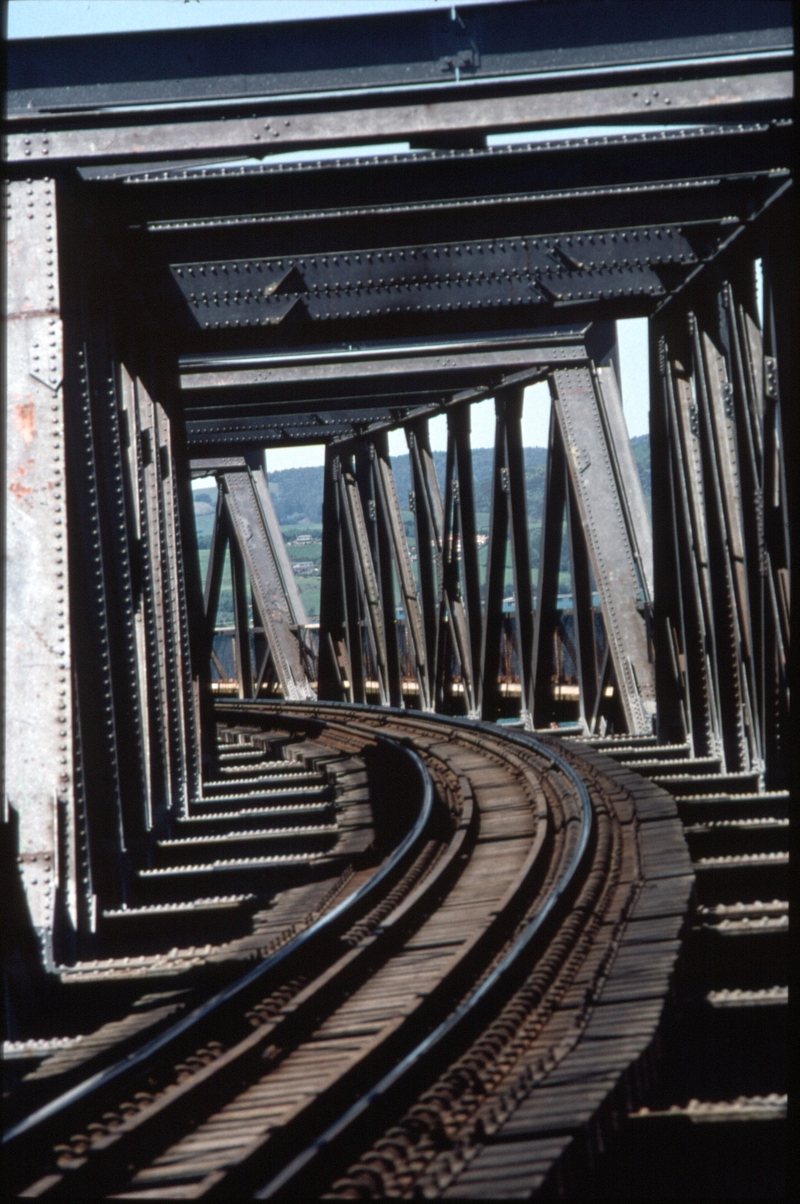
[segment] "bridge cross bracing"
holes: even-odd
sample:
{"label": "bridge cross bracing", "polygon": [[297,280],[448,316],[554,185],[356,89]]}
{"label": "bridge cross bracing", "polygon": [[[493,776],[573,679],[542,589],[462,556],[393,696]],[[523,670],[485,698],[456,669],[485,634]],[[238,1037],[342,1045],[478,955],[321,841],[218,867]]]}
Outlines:
{"label": "bridge cross bracing", "polygon": [[[397,611],[401,608],[419,708],[494,720],[500,712],[501,627],[507,556],[513,581],[512,649],[519,670],[521,723],[534,730],[555,721],[552,681],[562,543],[566,535],[573,589],[573,644],[583,731],[656,735],[777,789],[788,773],[789,514],[781,412],[795,389],[790,335],[795,286],[790,255],[792,34],[785,4],[683,7],[508,3],[504,5],[257,28],[19,43],[12,46],[6,137],[7,282],[5,812],[18,829],[18,865],[45,967],[91,949],[99,910],[125,906],[131,877],[214,772],[213,635],[226,548],[233,568],[238,693],[404,705]],[[326,443],[321,616],[315,645],[270,498],[262,450],[304,443]],[[653,532],[628,441],[619,390],[615,320],[649,318]],[[553,402],[536,597],[532,589],[520,412],[525,387],[546,380]],[[487,577],[480,586],[471,463],[470,404],[494,398],[496,427]],[[219,499],[207,581],[199,578],[191,477],[215,474]],[[417,567],[412,562],[388,449],[388,431],[404,429],[410,454]],[[525,132],[623,123],[643,131],[519,141]],[[427,423],[444,413],[448,432],[445,478],[435,473]],[[309,153],[300,163],[274,157],[295,150]]]}

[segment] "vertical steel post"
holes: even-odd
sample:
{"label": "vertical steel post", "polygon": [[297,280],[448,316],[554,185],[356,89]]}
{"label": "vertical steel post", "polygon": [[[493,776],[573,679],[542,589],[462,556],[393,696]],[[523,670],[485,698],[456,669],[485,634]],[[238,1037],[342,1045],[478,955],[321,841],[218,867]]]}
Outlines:
{"label": "vertical steel post", "polygon": [[32,923],[39,941],[44,965],[53,967],[57,886],[61,886],[64,920],[73,932],[78,925],[78,876],[72,754],[72,675],[65,486],[63,379],[63,334],[60,307],[57,249],[56,192],[53,180],[14,181],[5,185],[7,239],[5,456],[5,603],[4,756],[3,808],[6,818],[10,807],[18,816],[19,845],[16,856]]}
{"label": "vertical steel post", "polygon": [[427,419],[420,419],[406,428],[412,486],[411,501],[414,515],[420,588],[420,602],[425,640],[427,675],[427,696],[432,701],[434,697],[437,647],[439,588],[442,570],[442,551],[441,546],[443,515],[441,498],[430,447]]}
{"label": "vertical steel post", "polygon": [[172,802],[179,813],[185,813],[190,790],[188,768],[191,757],[192,740],[189,730],[189,715],[193,707],[190,656],[187,644],[188,624],[185,609],[182,545],[180,537],[179,517],[175,494],[175,476],[171,424],[163,404],[153,397],[152,407],[154,450],[159,515],[160,541],[150,545],[145,551],[152,563],[160,554],[166,567],[162,580],[165,620],[164,664],[168,686],[168,714],[171,731],[171,744],[169,766],[172,778]]}
{"label": "vertical steel post", "polygon": [[472,678],[472,696],[468,713],[478,716],[480,705],[481,681],[481,649],[483,634],[483,623],[477,541],[471,447],[471,417],[469,404],[462,404],[448,411],[448,428],[452,433],[458,477],[458,495],[456,499],[464,580],[464,599],[466,603],[466,616],[470,647]]}
{"label": "vertical steel post", "polygon": [[356,449],[356,475],[365,527],[380,604],[386,663],[386,687],[390,704],[400,708],[403,704],[394,583],[391,521],[381,477],[381,457],[388,461],[388,436],[383,432],[372,438],[359,440]]}
{"label": "vertical steel post", "polygon": [[[442,567],[437,648],[436,709],[450,713],[454,707],[451,662],[454,656],[458,662],[467,714],[471,717],[479,716],[479,694],[477,682],[482,626],[475,527],[468,412],[448,411],[448,438],[445,479],[445,495],[442,534]],[[466,473],[466,499],[462,507],[461,473]],[[473,533],[469,550],[463,524]],[[464,586],[462,590],[462,565],[464,570]],[[470,619],[470,598],[473,619]]]}
{"label": "vertical steel post", "polygon": [[388,571],[391,572],[392,558],[400,590],[405,617],[407,641],[410,645],[419,691],[420,709],[429,710],[431,706],[425,643],[421,607],[413,572],[409,549],[388,448],[388,435],[384,432],[376,439],[373,466],[375,494],[380,522],[390,554]]}
{"label": "vertical steel post", "polygon": [[[366,522],[351,455],[347,464],[343,463],[340,480],[341,512],[345,521],[350,570],[346,575],[346,587],[348,591],[349,642],[351,662],[355,676],[358,665],[355,655],[356,644],[363,664],[363,636],[365,635],[377,680],[381,705],[389,705],[388,664],[382,606],[377,574],[370,549]],[[354,687],[358,689],[355,701],[366,702],[366,678],[362,675],[355,677]]]}
{"label": "vertical steel post", "polygon": [[722,749],[718,734],[718,709],[713,629],[709,629],[710,605],[702,482],[699,472],[696,413],[686,366],[684,320],[652,322],[650,331],[651,389],[650,422],[653,523],[659,533],[654,545],[654,630],[658,736],[661,743],[678,743],[688,740],[695,756],[721,755]]}
{"label": "vertical steel post", "polygon": [[479,705],[482,718],[492,720],[498,717],[500,706],[500,692],[498,676],[500,667],[500,644],[503,616],[502,612],[508,548],[509,510],[508,496],[510,487],[506,440],[506,399],[501,395],[495,399],[496,418],[489,533],[485,590],[485,604],[479,678]]}
{"label": "vertical steel post", "polygon": [[567,522],[572,594],[573,633],[576,667],[579,681],[580,717],[586,729],[591,732],[603,701],[602,691],[603,685],[598,679],[598,673],[590,559],[584,528],[573,484],[568,478],[567,485]]}
{"label": "vertical steel post", "polygon": [[554,721],[552,687],[553,651],[558,623],[557,607],[566,496],[566,463],[561,430],[553,407],[551,412],[545,487],[543,501],[532,662],[533,723],[536,728],[544,728]]}
{"label": "vertical steel post", "polygon": [[187,795],[192,798],[200,795],[203,772],[215,777],[217,758],[216,724],[211,693],[210,660],[205,654],[205,613],[190,468],[190,461],[182,412],[172,391],[164,387],[163,396],[169,399],[168,413],[170,426],[171,471],[176,550],[178,558],[177,570],[182,666],[183,706],[185,720],[185,774]]}
{"label": "vertical steel post", "polygon": [[448,426],[442,530],[442,547],[437,648],[435,708],[438,712],[453,713],[453,676],[451,672],[451,662],[454,654],[458,656],[464,692],[472,691],[472,670],[470,662],[469,642],[465,625],[463,647],[457,643],[457,631],[449,619],[457,606],[463,611],[457,548],[458,517],[457,512],[458,481],[455,472],[455,448],[451,430]]}
{"label": "vertical steel post", "polygon": [[525,486],[524,452],[522,446],[521,424],[524,390],[519,387],[499,394],[495,401],[496,421],[490,525],[487,561],[486,592],[482,646],[481,695],[481,712],[484,718],[494,719],[499,711],[500,697],[498,677],[500,665],[500,641],[503,624],[503,606],[509,535],[515,624],[515,640],[520,678],[522,720],[530,727],[529,688],[533,638],[533,611]]}
{"label": "vertical steel post", "polygon": [[763,360],[755,294],[755,266],[752,258],[738,264],[723,286],[725,294],[724,319],[727,326],[727,369],[736,436],[741,513],[750,613],[750,640],[752,699],[758,732],[761,760],[765,759],[764,735],[766,718],[764,664],[767,555],[764,534],[763,473],[761,423],[763,412]]}
{"label": "vertical steel post", "polygon": [[322,699],[334,701],[353,701],[353,682],[347,643],[348,628],[344,539],[340,501],[339,479],[341,474],[340,453],[327,446],[325,456],[322,523],[321,581],[318,680],[318,696]]}
{"label": "vertical steel post", "polygon": [[749,631],[743,634],[740,624],[749,617],[737,611],[737,601],[745,584],[741,531],[736,520],[736,498],[731,496],[733,465],[724,415],[723,385],[727,384],[722,357],[695,314],[690,314],[690,328],[692,333],[693,369],[704,486],[709,562],[709,575],[719,683],[720,723],[726,763],[729,771],[745,772],[752,768],[756,752],[747,678],[744,659],[749,653]]}
{"label": "vertical steel post", "polygon": [[524,386],[519,386],[513,390],[505,390],[505,430],[509,488],[508,496],[513,582],[516,615],[517,655],[519,665],[521,718],[526,728],[532,728],[531,673],[533,646],[534,614],[524,452],[522,432],[522,421],[524,401]]}
{"label": "vertical steel post", "polygon": [[[236,649],[236,668],[240,698],[252,698],[254,684],[250,640],[250,624],[251,610],[246,578],[245,561],[236,539],[229,539]],[[227,496],[226,498],[227,520],[230,528],[232,522]]]}
{"label": "vertical steel post", "polygon": [[792,263],[786,263],[786,226],[778,225],[771,230],[764,254],[763,355],[763,470],[764,534],[768,560],[766,576],[767,596],[765,639],[765,743],[767,751],[767,782],[770,787],[784,787],[790,779],[789,706],[790,566],[789,511],[789,479],[786,472],[786,462],[797,462],[797,436],[792,425],[787,432],[790,442],[787,449],[781,419],[782,400],[793,401],[795,374],[791,360],[797,316],[797,292]]}
{"label": "vertical steel post", "polygon": [[633,734],[650,734],[655,713],[654,673],[647,633],[646,600],[642,593],[642,577],[637,565],[611,448],[612,441],[605,425],[599,388],[589,367],[557,368],[550,377],[554,406],[561,428],[569,475],[599,595],[606,638],[625,730]]}
{"label": "vertical steel post", "polygon": [[667,375],[668,346],[663,322],[649,324],[650,356],[650,409],[649,413],[653,523],[658,532],[654,547],[653,573],[654,585],[653,636],[655,653],[657,717],[657,734],[660,744],[680,743],[692,737],[694,724],[687,713],[680,662],[682,657],[686,673],[687,649],[681,589],[679,542],[686,543],[687,534],[685,522],[681,525],[683,493],[673,478],[673,444],[678,435],[670,420],[670,399]]}
{"label": "vertical steel post", "polygon": [[133,621],[135,626],[137,690],[143,701],[141,714],[143,739],[145,808],[147,829],[151,830],[164,824],[170,808],[170,792],[168,764],[160,722],[164,718],[162,701],[156,690],[148,691],[149,658],[149,638],[153,635],[149,611],[152,604],[152,583],[153,569],[151,558],[143,551],[147,547],[150,524],[140,485],[141,465],[140,431],[138,422],[136,381],[123,363],[120,367],[119,398],[125,436],[123,443],[123,467],[126,479],[126,495],[129,499],[131,532],[134,543],[141,550],[134,599]]}

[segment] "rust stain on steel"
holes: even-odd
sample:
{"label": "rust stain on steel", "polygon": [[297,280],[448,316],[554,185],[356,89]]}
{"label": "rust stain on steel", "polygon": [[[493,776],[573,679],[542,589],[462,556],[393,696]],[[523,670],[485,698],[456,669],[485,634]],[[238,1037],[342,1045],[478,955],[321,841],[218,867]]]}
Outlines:
{"label": "rust stain on steel", "polygon": [[14,405],[14,422],[23,440],[26,444],[30,444],[36,436],[36,422],[35,407],[33,403],[29,402],[27,403]]}
{"label": "rust stain on steel", "polygon": [[[748,76],[669,82],[659,86],[659,95],[641,96],[627,85],[574,91],[549,92],[485,100],[477,112],[473,100],[333,112],[299,113],[284,121],[284,128],[269,131],[281,145],[305,142],[312,145],[336,144],[340,140],[470,128],[544,126],[588,117],[598,118],[661,111],[697,110],[711,104],[722,106],[786,100],[793,96],[793,77],[790,71],[758,72]],[[132,128],[120,127],[108,130],[68,130],[52,134],[46,148],[26,146],[22,133],[9,136],[5,147],[8,160],[17,163],[32,153],[47,154],[50,160],[107,157],[124,159],[142,154],[194,154],[197,150],[249,148],[265,134],[264,121],[241,119],[223,123],[216,121],[183,122]]]}
{"label": "rust stain on steel", "polygon": [[44,309],[38,309],[24,308],[20,310],[3,315],[3,321],[8,322],[34,318],[51,317],[59,312],[57,306],[53,305]]}
{"label": "rust stain on steel", "polygon": [[9,484],[9,491],[18,503],[22,503],[34,490],[33,486],[24,484],[21,478],[25,477],[29,471],[29,467],[35,463],[33,459],[29,459],[24,465],[18,465],[14,472],[14,476],[18,479],[12,479]]}

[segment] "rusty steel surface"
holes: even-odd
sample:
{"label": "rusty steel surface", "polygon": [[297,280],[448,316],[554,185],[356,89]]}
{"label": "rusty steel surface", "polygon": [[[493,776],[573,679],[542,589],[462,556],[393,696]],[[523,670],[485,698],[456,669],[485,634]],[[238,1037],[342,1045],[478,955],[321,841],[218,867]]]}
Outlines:
{"label": "rusty steel surface", "polygon": [[6,349],[6,445],[5,449],[6,527],[5,681],[27,683],[6,708],[4,819],[17,827],[19,873],[45,965],[53,962],[52,936],[56,893],[60,888],[73,924],[77,924],[77,855],[70,745],[72,726],[72,661],[69,636],[70,602],[66,512],[63,391],[63,336],[57,268],[56,188],[53,179],[7,182],[5,191],[7,248]]}
{"label": "rusty steel surface", "polygon": [[37,135],[7,134],[5,156],[11,164],[32,161],[113,162],[150,157],[194,157],[198,154],[243,153],[260,151],[263,143],[269,146],[314,147],[337,146],[364,139],[393,141],[408,135],[419,137],[478,130],[547,128],[635,118],[663,116],[690,120],[712,108],[716,115],[736,118],[736,110],[750,105],[786,102],[793,97],[793,76],[788,70],[679,82],[668,81],[655,88],[610,87],[509,98],[484,101],[478,110],[472,100],[339,112],[297,113],[270,119],[168,123],[164,125],[65,131]]}

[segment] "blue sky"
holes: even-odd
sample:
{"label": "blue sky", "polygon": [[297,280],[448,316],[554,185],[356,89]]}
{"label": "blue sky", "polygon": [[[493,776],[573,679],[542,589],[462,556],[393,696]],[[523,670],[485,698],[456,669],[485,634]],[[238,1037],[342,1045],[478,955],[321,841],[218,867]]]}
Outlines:
{"label": "blue sky", "polygon": [[[450,4],[435,0],[9,0],[7,7],[7,34],[9,38],[44,37],[287,20],[319,19],[335,16],[394,10],[450,8]],[[618,323],[623,403],[631,436],[648,432],[648,390],[647,321],[642,319]],[[549,422],[549,397],[546,385],[538,385],[526,391],[523,421],[525,445],[545,446]],[[492,446],[494,439],[493,402],[472,406],[473,447]],[[271,470],[323,462],[323,448],[286,449],[269,454]],[[443,418],[432,425],[432,445],[444,448],[445,432]],[[403,434],[399,432],[391,440],[392,451],[399,455],[406,451]],[[534,138],[563,136],[567,131],[550,131],[529,136]],[[570,130],[570,134],[613,132],[596,128],[591,131]],[[459,8],[487,0],[459,0]],[[516,135],[513,141],[528,139],[528,135]],[[506,139],[492,138],[492,143]]]}
{"label": "blue sky", "polygon": [[[416,9],[450,8],[449,0],[8,0],[8,37],[17,38],[148,29],[182,28],[201,25],[233,24],[316,18],[384,11],[405,11]],[[459,0],[458,7],[463,8],[476,3],[499,2],[503,0]]]}

